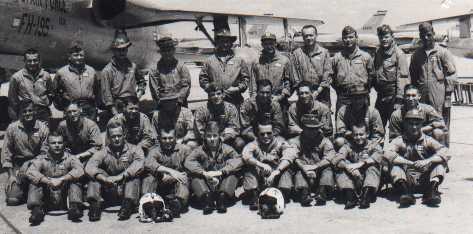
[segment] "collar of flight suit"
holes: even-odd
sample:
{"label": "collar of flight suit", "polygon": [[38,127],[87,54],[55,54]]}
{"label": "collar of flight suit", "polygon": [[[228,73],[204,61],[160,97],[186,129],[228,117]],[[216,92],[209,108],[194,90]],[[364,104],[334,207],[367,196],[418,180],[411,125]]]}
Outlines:
{"label": "collar of flight suit", "polygon": [[392,56],[395,51],[397,46],[395,42],[393,42],[390,48],[387,49],[387,50],[383,48],[382,50],[384,55],[387,56]]}
{"label": "collar of flight suit", "polygon": [[[38,130],[40,129],[40,125],[39,120],[35,120],[35,122],[33,126],[33,130]],[[18,124],[18,128],[23,129],[24,131],[25,127],[22,121],[20,120]]]}
{"label": "collar of flight suit", "polygon": [[129,58],[126,59],[123,64],[119,63],[114,56],[113,58],[112,56],[111,62],[112,66],[117,70],[122,71],[129,71],[131,68],[132,67],[132,63]]}
{"label": "collar of flight suit", "polygon": [[23,68],[22,71],[23,77],[24,77],[32,81],[36,81],[43,78],[45,73],[44,69],[42,68],[40,68],[40,71],[39,71],[37,76],[32,76],[34,75],[30,74],[26,68]]}
{"label": "collar of flight suit", "polygon": [[433,54],[438,52],[440,48],[441,47],[437,44],[439,43],[434,43],[434,46],[431,50],[427,50],[423,47],[421,47],[421,48],[426,56],[428,57]]}
{"label": "collar of flight suit", "polygon": [[352,60],[357,57],[361,56],[361,52],[358,45],[357,45],[354,50],[351,54],[347,54],[346,52],[342,50],[342,55],[347,58],[351,60]]}
{"label": "collar of flight suit", "polygon": [[318,44],[317,42],[314,47],[314,50],[310,51],[306,50],[306,47],[305,46],[301,48],[304,53],[305,54],[310,57],[313,57],[322,53],[322,50]]}
{"label": "collar of flight suit", "polygon": [[70,63],[68,66],[69,71],[70,71],[78,75],[81,75],[86,72],[87,68],[86,70],[86,66],[84,63],[84,67],[82,69],[78,69],[72,65]]}
{"label": "collar of flight suit", "polygon": [[219,145],[217,147],[217,152],[216,150],[215,155],[212,155],[212,151],[209,149],[205,143],[203,144],[202,149],[207,155],[208,157],[213,159],[216,160],[218,159],[220,155],[223,151],[223,143],[221,139],[219,142]]}
{"label": "collar of flight suit", "polygon": [[58,162],[59,163],[64,161],[71,155],[66,151],[65,150],[61,158],[59,159],[57,159],[53,158],[49,152],[44,155],[43,156],[45,160]]}
{"label": "collar of flight suit", "polygon": [[127,152],[128,152],[129,148],[129,144],[125,142],[123,147],[121,151],[120,152],[112,150],[111,146],[107,146],[106,149],[106,150],[108,154],[112,154],[114,156],[118,154],[119,155],[121,155]]}

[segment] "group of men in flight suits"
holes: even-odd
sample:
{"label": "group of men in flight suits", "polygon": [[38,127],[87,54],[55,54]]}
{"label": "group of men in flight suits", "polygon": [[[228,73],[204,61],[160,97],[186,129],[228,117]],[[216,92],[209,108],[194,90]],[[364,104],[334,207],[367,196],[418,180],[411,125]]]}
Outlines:
{"label": "group of men in flight suits", "polygon": [[[31,213],[30,222],[34,224],[42,223],[47,210],[68,208],[68,219],[77,220],[83,216],[83,200],[89,203],[89,221],[99,221],[104,207],[118,202],[121,206],[118,216],[120,220],[130,219],[142,194],[159,193],[175,218],[187,209],[191,196],[200,202],[204,214],[225,213],[230,202],[235,200],[235,191],[240,184],[244,190],[243,201],[252,210],[258,209],[258,195],[265,187],[275,187],[281,190],[287,203],[292,199],[305,206],[323,205],[338,194],[345,202],[345,208],[368,208],[375,199],[382,183],[392,183],[400,195],[400,206],[408,206],[416,203],[412,193],[421,185],[424,203],[437,206],[441,201],[438,189],[444,178],[450,156],[447,152],[450,99],[456,74],[452,56],[448,50],[435,43],[431,24],[421,24],[418,31],[423,44],[414,52],[409,65],[405,54],[396,45],[391,28],[385,24],[378,28],[379,46],[374,57],[358,48],[356,30],[347,25],[342,31],[343,49],[331,57],[329,51],[317,44],[317,28],[311,25],[302,27],[303,46],[287,53],[278,51],[276,36],[266,32],[261,39],[262,51],[256,62],[249,64],[235,54],[232,48],[237,38],[225,30],[215,32],[216,52],[205,61],[199,76],[199,84],[208,93],[208,102],[193,112],[186,107],[191,85],[189,69],[175,57],[176,40],[166,36],[156,40],[161,57],[147,82],[134,63],[127,58],[127,50],[132,44],[124,31],[117,31],[111,46],[114,56],[100,73],[85,64],[85,49],[77,41],[69,49],[69,64],[58,70],[54,79],[41,66],[40,53],[32,48],[24,53],[25,67],[11,77],[9,91],[9,113],[14,122],[7,127],[1,155],[1,166],[8,171],[6,205],[20,205],[26,200]],[[141,113],[139,104],[148,84],[157,106],[152,113]],[[50,121],[52,104],[64,113],[64,119],[53,129]],[[377,91],[376,107],[370,106],[369,94],[372,87]],[[336,91],[337,103],[331,103],[330,86]],[[105,140],[97,123],[100,108],[100,121],[105,129]],[[389,142],[385,142],[385,127],[389,121]],[[335,124],[333,124],[331,107],[335,104]],[[289,100],[295,91],[298,98],[293,104]],[[244,99],[242,93],[250,92],[250,98]]]}

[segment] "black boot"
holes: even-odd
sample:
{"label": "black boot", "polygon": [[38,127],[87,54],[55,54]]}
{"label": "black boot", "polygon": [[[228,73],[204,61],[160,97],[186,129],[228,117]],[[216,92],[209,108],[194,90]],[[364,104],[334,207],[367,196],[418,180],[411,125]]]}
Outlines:
{"label": "black boot", "polygon": [[226,213],[227,211],[226,205],[227,199],[227,197],[225,193],[224,192],[220,192],[216,200],[217,206],[217,212],[220,213]]}
{"label": "black boot", "polygon": [[319,186],[318,195],[317,193],[316,200],[316,206],[322,206],[326,204],[326,203],[329,199],[331,191],[331,187],[321,185],[323,186]]}
{"label": "black boot", "polygon": [[251,189],[253,190],[249,190],[246,192],[248,197],[248,201],[249,209],[253,211],[259,210],[258,209],[258,191],[255,189]]}
{"label": "black boot", "polygon": [[424,194],[423,199],[423,203],[429,206],[438,206],[441,202],[440,192],[438,190],[439,182],[435,181],[432,181],[430,184],[428,191]]}
{"label": "black boot", "polygon": [[412,194],[408,185],[406,181],[402,180],[401,180],[396,183],[396,186],[400,193],[400,200],[399,200],[401,209],[402,208],[409,207],[410,205],[414,205],[416,202],[415,198]]}
{"label": "black boot", "polygon": [[345,207],[344,209],[350,209],[354,208],[357,204],[357,200],[358,200],[354,190],[352,189],[344,189],[344,192],[346,200]]}
{"label": "black boot", "polygon": [[29,222],[33,225],[38,225],[43,221],[45,216],[45,212],[42,206],[34,206],[31,212],[31,217],[30,215]]}
{"label": "black boot", "polygon": [[169,203],[169,208],[172,214],[173,218],[179,218],[181,213],[182,207],[183,207],[182,203],[180,199],[175,197],[175,198],[169,200],[168,205]]}
{"label": "black boot", "polygon": [[88,202],[90,203],[88,215],[89,217],[89,221],[93,222],[98,221],[101,219],[101,215],[102,211],[101,203],[99,202]]}
{"label": "black boot", "polygon": [[365,209],[369,208],[374,196],[375,196],[375,188],[373,187],[363,187],[362,192],[361,198],[359,206],[360,209]]}
{"label": "black boot", "polygon": [[68,219],[74,221],[76,221],[83,217],[83,210],[81,208],[81,204],[77,203],[70,203],[68,211]]}
{"label": "black boot", "polygon": [[215,207],[214,204],[214,200],[210,193],[209,193],[202,195],[202,200],[204,204],[203,213],[205,215],[211,214],[213,211]]}
{"label": "black boot", "polygon": [[119,220],[128,220],[131,216],[133,212],[133,202],[129,199],[124,198],[121,207],[118,213]]}
{"label": "black boot", "polygon": [[301,188],[299,192],[300,198],[300,202],[301,206],[306,207],[307,207],[311,206],[311,202],[314,200],[310,197],[310,193],[308,188]]}
{"label": "black boot", "polygon": [[291,189],[281,189],[283,188],[280,189],[283,195],[285,204],[288,204],[290,202],[291,194]]}

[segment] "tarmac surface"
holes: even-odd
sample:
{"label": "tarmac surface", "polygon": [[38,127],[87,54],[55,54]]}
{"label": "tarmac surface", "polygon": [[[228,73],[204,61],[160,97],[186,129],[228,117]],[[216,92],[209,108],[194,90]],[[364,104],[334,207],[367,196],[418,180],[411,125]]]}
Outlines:
{"label": "tarmac surface", "polygon": [[[452,158],[449,164],[450,171],[440,189],[442,193],[442,204],[437,208],[431,208],[421,204],[421,195],[418,195],[417,204],[409,208],[399,208],[398,201],[379,196],[377,200],[368,210],[361,210],[357,208],[350,210],[344,210],[343,204],[337,204],[331,201],[322,207],[302,207],[297,203],[292,202],[288,204],[281,218],[276,220],[262,220],[256,212],[249,211],[247,206],[243,206],[240,202],[229,208],[227,214],[214,214],[203,216],[201,210],[190,208],[186,214],[170,223],[139,223],[135,213],[129,221],[117,221],[117,214],[119,207],[108,208],[102,215],[102,220],[94,223],[88,221],[86,209],[85,215],[81,222],[75,223],[68,220],[65,212],[57,212],[53,215],[47,215],[44,222],[38,226],[30,226],[28,219],[30,214],[25,205],[14,207],[6,207],[5,202],[4,188],[8,173],[0,173],[0,233],[178,233],[338,233],[473,233],[473,169],[473,137],[471,129],[473,118],[472,106],[454,106],[452,110],[451,137],[451,144],[450,151]],[[206,98],[205,92],[199,90],[196,69],[191,69],[193,89],[191,95],[192,99]],[[189,105],[193,110],[203,103]],[[56,117],[60,117],[61,113],[53,112]]]}

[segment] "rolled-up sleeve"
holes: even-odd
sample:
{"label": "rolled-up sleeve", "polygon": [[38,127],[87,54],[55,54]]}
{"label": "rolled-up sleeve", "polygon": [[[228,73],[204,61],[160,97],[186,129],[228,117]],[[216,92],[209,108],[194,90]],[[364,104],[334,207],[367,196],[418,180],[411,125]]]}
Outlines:
{"label": "rolled-up sleeve", "polygon": [[127,175],[131,177],[135,177],[139,175],[143,171],[145,158],[143,150],[140,147],[136,147],[132,153],[133,155],[133,161],[128,167],[125,171]]}
{"label": "rolled-up sleeve", "polygon": [[200,162],[201,161],[203,156],[205,153],[200,149],[196,150],[195,150],[185,159],[184,166],[190,173],[197,175],[202,175],[204,171],[205,171]]}
{"label": "rolled-up sleeve", "polygon": [[10,125],[7,129],[5,135],[2,149],[1,154],[1,166],[4,168],[11,168],[13,167],[12,160],[14,152],[14,143],[13,132],[14,130],[12,125]]}
{"label": "rolled-up sleeve", "polygon": [[29,180],[34,184],[38,184],[43,177],[46,177],[41,172],[43,169],[44,164],[44,160],[40,158],[33,160],[27,170],[26,174]]}
{"label": "rolled-up sleeve", "polygon": [[95,153],[88,161],[85,168],[85,172],[90,178],[95,179],[97,175],[101,173],[99,169],[100,165],[101,165],[103,160],[105,156],[103,151],[99,151]]}
{"label": "rolled-up sleeve", "polygon": [[69,174],[73,179],[74,180],[78,180],[85,174],[83,166],[79,159],[73,156],[69,156],[67,164],[68,164],[69,172],[66,174]]}

